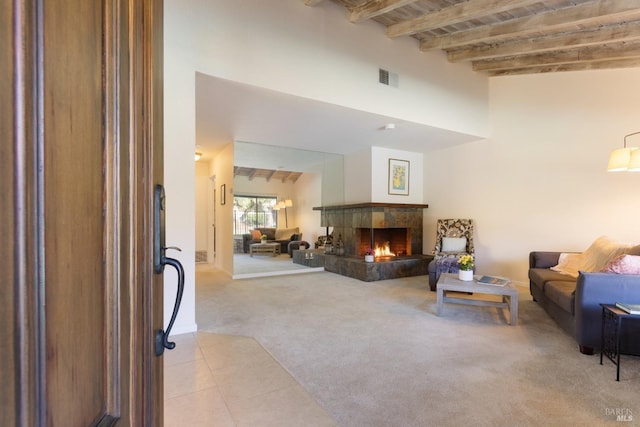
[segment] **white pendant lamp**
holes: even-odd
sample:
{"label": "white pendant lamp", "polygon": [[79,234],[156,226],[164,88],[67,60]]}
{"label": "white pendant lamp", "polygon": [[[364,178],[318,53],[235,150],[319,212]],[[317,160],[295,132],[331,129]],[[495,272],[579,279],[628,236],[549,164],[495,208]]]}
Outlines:
{"label": "white pendant lamp", "polygon": [[622,148],[613,150],[610,155],[607,170],[611,172],[626,171],[631,171],[633,172],[640,171],[640,150],[636,147],[627,147],[627,138],[634,135],[640,134],[640,132],[636,132],[624,136],[624,147]]}

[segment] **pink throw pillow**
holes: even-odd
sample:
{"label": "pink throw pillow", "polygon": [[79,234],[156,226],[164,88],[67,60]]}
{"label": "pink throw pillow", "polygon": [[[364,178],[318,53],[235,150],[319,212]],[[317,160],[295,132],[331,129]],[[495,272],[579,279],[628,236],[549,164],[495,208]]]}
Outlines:
{"label": "pink throw pillow", "polygon": [[251,232],[251,236],[252,240],[259,240],[261,239],[262,233],[258,230],[252,230]]}
{"label": "pink throw pillow", "polygon": [[622,254],[616,257],[609,262],[600,272],[622,274],[640,274],[640,256]]}

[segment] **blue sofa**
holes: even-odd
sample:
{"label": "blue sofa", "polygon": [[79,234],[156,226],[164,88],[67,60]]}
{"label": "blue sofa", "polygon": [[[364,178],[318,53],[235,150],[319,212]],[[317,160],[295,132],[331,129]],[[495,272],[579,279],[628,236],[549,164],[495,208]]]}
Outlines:
{"label": "blue sofa", "polygon": [[[530,291],[533,298],[564,330],[575,338],[582,353],[591,354],[600,349],[602,308],[599,304],[622,302],[640,303],[640,275],[604,273],[593,273],[579,272],[578,279],[549,269],[558,264],[560,252],[535,251],[530,253],[529,264]],[[640,355],[640,329],[629,323],[627,328],[622,330],[621,353]]]}

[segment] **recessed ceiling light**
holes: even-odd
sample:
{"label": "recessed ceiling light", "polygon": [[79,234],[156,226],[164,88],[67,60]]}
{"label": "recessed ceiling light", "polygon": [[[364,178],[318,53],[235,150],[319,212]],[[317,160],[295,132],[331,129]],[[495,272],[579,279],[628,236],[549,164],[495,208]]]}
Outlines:
{"label": "recessed ceiling light", "polygon": [[391,130],[395,129],[395,124],[393,123],[389,123],[384,126],[384,130]]}

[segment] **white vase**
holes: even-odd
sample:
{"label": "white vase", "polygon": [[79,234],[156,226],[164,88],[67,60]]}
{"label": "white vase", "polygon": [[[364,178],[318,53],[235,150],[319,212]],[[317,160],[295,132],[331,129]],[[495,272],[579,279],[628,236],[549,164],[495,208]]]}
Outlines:
{"label": "white vase", "polygon": [[374,255],[365,255],[365,262],[374,262]]}
{"label": "white vase", "polygon": [[472,281],[473,279],[473,270],[459,270],[459,280],[464,281]]}
{"label": "white vase", "polygon": [[261,240],[261,244],[266,244],[267,242],[267,240]]}

